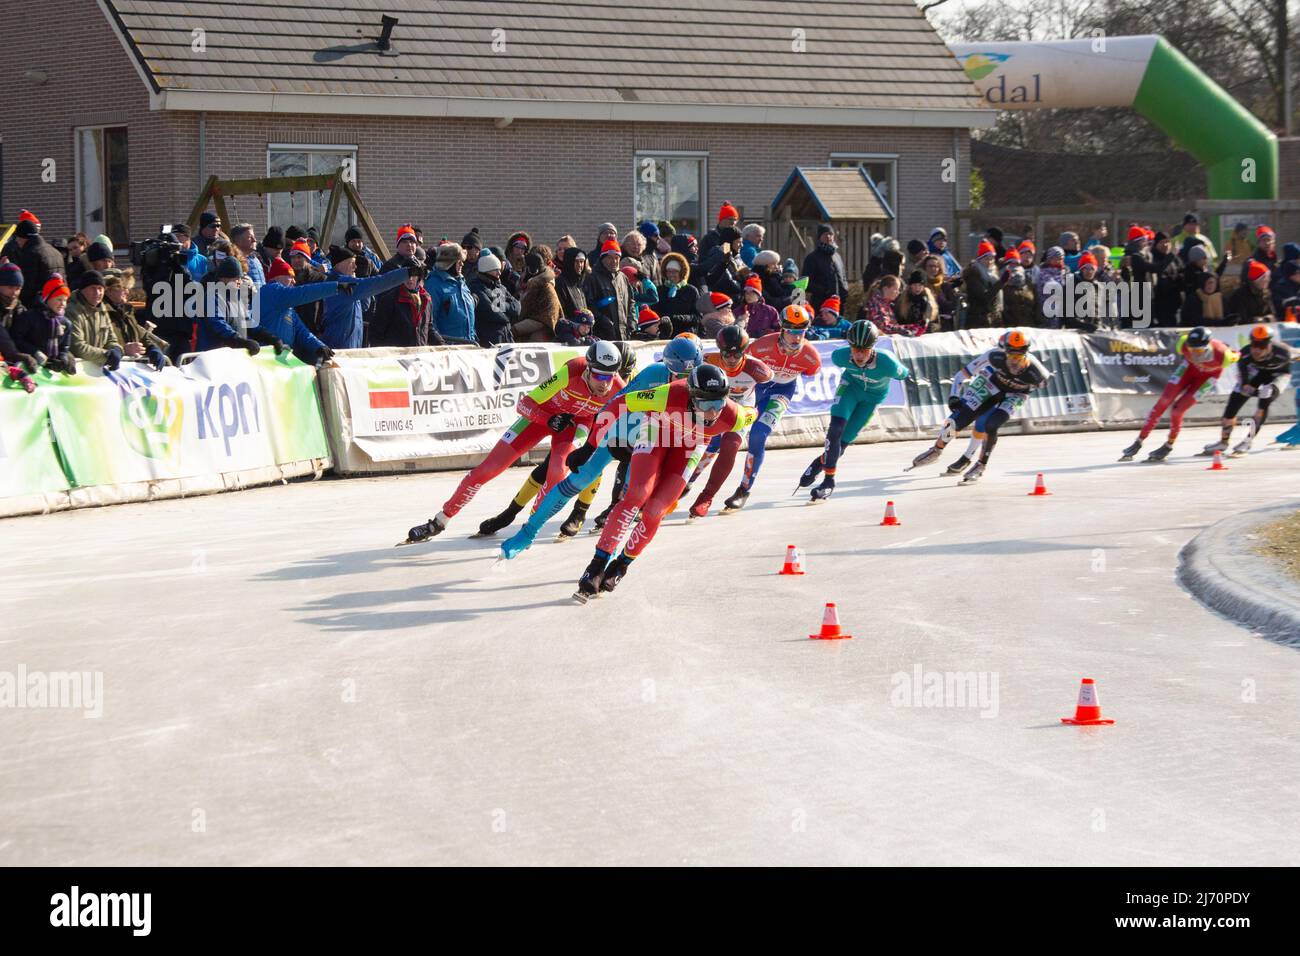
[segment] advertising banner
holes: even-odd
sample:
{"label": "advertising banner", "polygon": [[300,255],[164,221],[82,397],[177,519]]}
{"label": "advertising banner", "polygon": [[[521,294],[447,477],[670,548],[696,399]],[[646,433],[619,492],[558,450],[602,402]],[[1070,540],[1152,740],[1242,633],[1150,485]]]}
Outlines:
{"label": "advertising banner", "polygon": [[[842,370],[833,364],[831,357],[836,350],[849,347],[843,339],[813,342],[821,358],[821,369],[816,376],[797,378],[795,393],[786,412],[787,416],[802,416],[827,414],[835,400],[835,394],[842,377]],[[906,407],[907,399],[903,383],[895,381],[891,385],[889,391],[881,407]],[[876,346],[883,351],[895,352],[894,339],[890,337],[882,337]]]}
{"label": "advertising banner", "polygon": [[[59,464],[48,426],[48,392],[40,386],[31,394],[6,378],[0,386],[0,498],[67,490],[69,484]],[[39,371],[33,378],[41,384],[52,377],[49,372]]]}

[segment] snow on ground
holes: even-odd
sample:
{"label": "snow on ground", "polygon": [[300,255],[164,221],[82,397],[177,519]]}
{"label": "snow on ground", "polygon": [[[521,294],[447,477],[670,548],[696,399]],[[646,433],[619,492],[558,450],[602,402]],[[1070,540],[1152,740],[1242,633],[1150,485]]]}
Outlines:
{"label": "snow on ground", "polygon": [[[315,483],[5,521],[0,555],[0,672],[102,672],[102,717],[70,709],[0,709],[0,862],[35,864],[542,864],[1294,864],[1300,819],[1300,653],[1252,635],[1203,608],[1175,583],[1176,553],[1198,530],[1228,513],[1296,496],[1300,455],[1267,448],[1217,474],[1191,455],[1216,432],[1188,429],[1166,465],[1116,464],[1132,432],[1004,438],[982,483],[964,489],[932,467],[902,475],[921,442],[856,446],[845,456],[833,501],[814,508],[789,495],[812,449],[772,452],[747,510],[685,527],[674,514],[615,594],[581,607],[569,599],[595,538],[558,545],[547,535],[526,555],[494,571],[494,543],[465,537],[512,495],[525,472],[506,472],[433,544],[394,549],[407,527],[433,514],[459,478],[454,473]],[[970,671],[985,693],[940,707],[904,706],[904,693]],[[1111,728],[1065,728],[1081,677],[1095,677]],[[826,601],[836,601],[851,641],[812,642]],[[804,548],[810,573],[800,579],[775,575],[788,543]],[[879,527],[886,497],[896,501],[902,528]],[[1026,496],[1041,469],[1053,497]]]}

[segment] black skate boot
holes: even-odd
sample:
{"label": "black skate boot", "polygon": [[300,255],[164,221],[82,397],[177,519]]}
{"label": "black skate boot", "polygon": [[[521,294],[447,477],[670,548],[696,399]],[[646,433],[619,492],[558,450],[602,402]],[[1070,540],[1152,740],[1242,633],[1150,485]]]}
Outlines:
{"label": "black skate boot", "polygon": [[440,511],[439,514],[426,522],[409,529],[407,539],[398,543],[400,546],[421,543],[427,541],[443,532],[446,527],[445,518]]}
{"label": "black skate boot", "polygon": [[952,476],[961,473],[970,463],[970,459],[964,454],[949,465],[944,473],[944,476]]}
{"label": "black skate boot", "polygon": [[599,588],[600,593],[613,592],[629,569],[631,561],[621,554],[620,556],[609,563],[601,577]]}
{"label": "black skate boot", "polygon": [[492,518],[486,519],[480,524],[476,537],[483,537],[492,536],[510,525],[523,508],[512,500],[508,506],[500,513]]}
{"label": "black skate boot", "polygon": [[1146,461],[1150,463],[1156,463],[1163,462],[1173,450],[1173,445],[1167,442],[1155,450],[1150,453]]}
{"label": "black skate boot", "polygon": [[750,491],[745,489],[743,485],[737,488],[733,495],[724,500],[724,514],[736,512],[743,509],[750,495]]}
{"label": "black skate boot", "polygon": [[604,527],[616,504],[612,502],[606,509],[596,516],[593,522],[592,534],[601,531]]}
{"label": "black skate boot", "polygon": [[835,481],[832,476],[826,475],[823,479],[819,486],[811,491],[810,496],[811,503],[818,503],[827,500],[833,493],[835,486]]}
{"label": "black skate boot", "polygon": [[985,470],[985,464],[982,462],[977,462],[965,473],[958,484],[965,485],[972,484],[978,481],[982,476]]}
{"label": "black skate boot", "polygon": [[807,467],[799,479],[795,494],[800,490],[810,487],[816,481],[817,477],[822,471],[824,466],[820,455]]}
{"label": "black skate boot", "polygon": [[1129,446],[1125,448],[1119,461],[1122,462],[1131,461],[1141,449],[1142,445],[1142,439],[1137,439]]}
{"label": "black skate boot", "polygon": [[562,540],[570,539],[577,535],[581,529],[589,506],[578,501],[568,517],[561,526],[558,537]]}
{"label": "black skate boot", "polygon": [[574,600],[584,604],[591,599],[598,596],[601,578],[608,560],[600,555],[596,555],[584,571],[578,583],[578,587],[573,596]]}

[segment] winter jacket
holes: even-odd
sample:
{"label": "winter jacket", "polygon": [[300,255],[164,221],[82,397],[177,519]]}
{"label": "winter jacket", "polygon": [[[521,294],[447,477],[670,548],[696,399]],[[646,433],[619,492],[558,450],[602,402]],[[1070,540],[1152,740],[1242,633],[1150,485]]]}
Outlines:
{"label": "winter jacket", "polygon": [[353,289],[341,292],[324,300],[322,311],[322,330],[319,338],[332,349],[353,349],[362,347],[363,331],[363,315],[373,305],[373,298],[403,283],[407,273],[395,271],[361,280],[346,276],[332,270],[328,275],[328,280],[336,282],[354,282]]}
{"label": "winter jacket", "polygon": [[737,307],[736,313],[738,322],[744,326],[751,339],[757,339],[766,334],[777,331],[780,329],[779,314],[776,308],[761,301],[752,305],[744,303]]}
{"label": "winter jacket", "polygon": [[184,262],[184,268],[190,279],[197,281],[202,281],[209,271],[210,262],[192,241],[189,249],[181,252]]}
{"label": "winter jacket", "polygon": [[266,284],[266,274],[261,260],[259,256],[255,254],[247,259],[246,264],[246,272],[255,289]]}
{"label": "winter jacket", "polygon": [[296,311],[297,307],[320,301],[339,292],[336,282],[324,281],[302,286],[288,286],[270,281],[253,295],[253,308],[258,317],[258,329],[268,336],[274,337],[290,347],[301,361],[314,365],[318,352],[326,346],[307,327]]}
{"label": "winter jacket", "polygon": [[[324,311],[323,300],[316,300],[297,307],[296,312],[311,333],[319,339],[323,332],[323,319]],[[326,281],[326,273],[313,261],[303,269],[295,270],[295,286],[301,287]]]}
{"label": "winter jacket", "polygon": [[116,307],[105,298],[105,304],[119,342],[124,346],[133,342],[141,344],[147,349],[156,348],[165,353],[169,347],[169,343],[152,331],[149,323],[142,323],[137,317],[134,307],[128,302]]}
{"label": "winter jacket", "polygon": [[760,246],[746,239],[742,243],[739,254],[744,264],[752,269],[754,259],[761,250]]}
{"label": "winter jacket", "polygon": [[949,277],[960,275],[963,271],[961,265],[949,249],[946,248],[942,251],[938,250],[933,241],[927,241],[927,247],[931,253],[939,257],[942,261],[945,275]]}
{"label": "winter jacket", "polygon": [[702,255],[698,270],[703,276],[702,286],[707,288],[712,292],[717,292],[727,295],[735,301],[740,297],[741,285],[738,275],[737,260],[732,254],[724,252],[720,244]]}
{"label": "winter jacket", "polygon": [[806,255],[801,274],[809,280],[806,292],[807,300],[816,307],[832,296],[838,296],[843,302],[847,297],[848,290],[843,260],[836,249],[819,243],[817,247]]}
{"label": "winter jacket", "polygon": [[545,266],[542,271],[530,278],[520,303],[519,317],[514,330],[514,341],[546,342],[554,339],[556,324],[561,317],[561,306],[555,285],[556,277],[554,271]]}
{"label": "winter jacket", "polygon": [[520,303],[511,293],[503,279],[494,279],[485,273],[479,273],[469,280],[469,287],[475,302],[475,337],[479,345],[485,347],[513,342],[513,327],[520,317]]}
{"label": "winter jacket", "polygon": [[939,329],[939,314],[937,301],[929,290],[923,288],[921,296],[913,297],[908,286],[904,286],[898,300],[897,312],[900,324],[913,330],[916,335]]}
{"label": "winter jacket", "polygon": [[56,273],[62,274],[64,267],[63,258],[56,249],[45,241],[43,237],[38,234],[30,237],[15,261],[23,274],[24,282],[19,294],[20,300],[24,306],[30,309],[39,304],[39,296],[48,279]]}
{"label": "winter jacket", "polygon": [[675,251],[663,256],[660,267],[661,276],[664,264],[671,260],[679,263],[682,268],[681,279],[675,284],[665,281],[658,286],[658,300],[655,311],[663,317],[672,319],[675,331],[684,331],[694,324],[698,318],[699,289],[691,283],[691,268],[684,255]]}
{"label": "winter jacket", "polygon": [[370,328],[370,342],[373,347],[413,347],[445,344],[432,322],[432,298],[422,286],[412,293],[403,284],[380,295],[377,300]]}
{"label": "winter jacket", "polygon": [[65,315],[58,315],[50,311],[43,302],[38,302],[36,306],[20,314],[14,321],[10,334],[19,351],[32,355],[41,364],[50,359],[71,361],[72,323]]}
{"label": "winter jacket", "polygon": [[454,275],[440,268],[434,268],[425,280],[424,288],[429,295],[433,326],[442,338],[448,342],[475,343],[475,300],[463,275]]}
{"label": "winter jacket", "polygon": [[852,324],[845,318],[841,317],[835,324],[829,325],[814,323],[809,330],[807,334],[808,339],[816,341],[845,339]]}
{"label": "winter jacket", "polygon": [[581,275],[576,271],[576,262],[579,255],[586,255],[576,247],[565,250],[559,274],[556,278],[555,286],[560,305],[562,317],[569,317],[579,310],[588,308],[583,290],[583,283],[585,279],[585,273]]}
{"label": "winter jacket", "polygon": [[592,333],[597,339],[614,340],[630,339],[637,326],[636,319],[636,309],[631,288],[621,270],[611,274],[603,265],[599,265],[584,280],[583,291],[588,307],[596,317]]}
{"label": "winter jacket", "polygon": [[1198,289],[1185,296],[1180,317],[1180,325],[1185,326],[1221,326],[1225,325],[1225,304],[1222,292],[1218,291],[1208,294]]}
{"label": "winter jacket", "polygon": [[122,356],[122,344],[117,335],[106,302],[101,301],[97,306],[90,306],[78,292],[71,297],[66,308],[66,316],[72,324],[70,350],[75,357],[96,364],[104,364],[109,352],[116,349],[119,361]]}
{"label": "winter jacket", "polygon": [[1237,323],[1244,324],[1271,318],[1273,314],[1271,299],[1266,291],[1259,289],[1253,282],[1243,282],[1229,297],[1225,303],[1225,314],[1230,324]]}
{"label": "winter jacket", "polygon": [[1003,302],[1002,323],[1008,327],[1034,327],[1040,325],[1040,318],[1033,290],[1028,284],[1014,288],[1009,282],[1003,289]]}
{"label": "winter jacket", "polygon": [[1182,261],[1173,253],[1152,252],[1150,273],[1155,279],[1152,304],[1155,325],[1168,327],[1176,326],[1178,322],[1178,314],[1182,304],[1183,292]]}
{"label": "winter jacket", "polygon": [[963,270],[962,276],[968,304],[965,323],[966,328],[984,328],[1001,325],[1002,303],[1002,287],[1005,283],[1004,276],[990,277],[985,270],[973,263]]}
{"label": "winter jacket", "polygon": [[576,327],[572,321],[567,317],[557,321],[556,334],[556,340],[561,344],[571,346],[584,346],[592,344],[597,339],[593,334],[579,335]]}

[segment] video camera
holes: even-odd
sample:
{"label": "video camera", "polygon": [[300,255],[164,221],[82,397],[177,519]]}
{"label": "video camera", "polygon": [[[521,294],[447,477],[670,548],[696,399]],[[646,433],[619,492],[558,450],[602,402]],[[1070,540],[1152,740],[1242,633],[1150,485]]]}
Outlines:
{"label": "video camera", "polygon": [[184,260],[180,243],[176,241],[172,234],[173,224],[163,224],[157,237],[130,244],[130,258],[132,263],[142,274],[147,273],[171,272],[175,269],[184,269]]}

